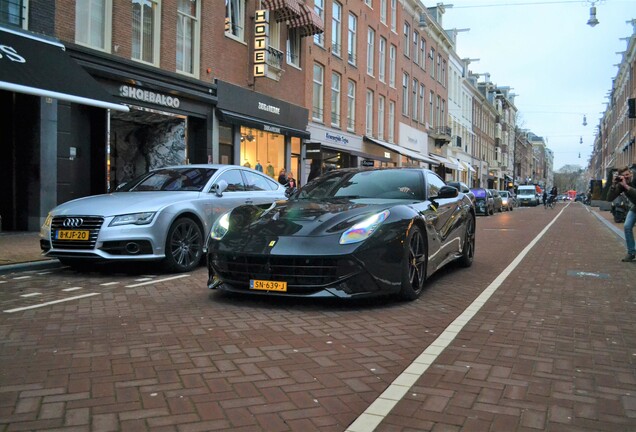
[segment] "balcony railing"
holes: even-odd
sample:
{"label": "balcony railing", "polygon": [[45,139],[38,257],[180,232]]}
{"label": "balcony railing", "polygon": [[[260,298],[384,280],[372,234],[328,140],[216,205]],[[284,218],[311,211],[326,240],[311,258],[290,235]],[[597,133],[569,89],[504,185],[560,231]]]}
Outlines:
{"label": "balcony railing", "polygon": [[451,142],[452,137],[451,132],[451,128],[447,126],[439,126],[437,127],[433,127],[429,128],[428,132],[430,137],[433,138],[437,147],[440,147]]}
{"label": "balcony railing", "polygon": [[278,71],[282,71],[283,69],[284,53],[275,48],[268,46],[267,51],[266,58],[266,62],[268,66],[273,68]]}

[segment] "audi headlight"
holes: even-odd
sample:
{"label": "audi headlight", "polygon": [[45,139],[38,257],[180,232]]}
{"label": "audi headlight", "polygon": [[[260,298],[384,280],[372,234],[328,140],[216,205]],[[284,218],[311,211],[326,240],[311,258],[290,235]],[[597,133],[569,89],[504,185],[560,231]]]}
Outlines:
{"label": "audi headlight", "polygon": [[389,210],[385,210],[385,211],[375,214],[354,225],[354,226],[346,230],[341,236],[339,243],[342,244],[350,244],[360,242],[365,240],[372,235],[375,231],[388,217],[390,213]]}
{"label": "audi headlight", "polygon": [[109,226],[118,226],[130,224],[137,225],[145,225],[151,223],[156,213],[154,212],[143,212],[141,213],[136,213],[123,215],[119,215],[113,218]]}
{"label": "audi headlight", "polygon": [[49,213],[46,218],[41,228],[43,230],[49,230],[51,226],[52,221],[52,217],[50,213]]}
{"label": "audi headlight", "polygon": [[226,212],[215,221],[211,229],[210,237],[215,240],[221,240],[228,231],[229,229],[230,216],[230,212]]}

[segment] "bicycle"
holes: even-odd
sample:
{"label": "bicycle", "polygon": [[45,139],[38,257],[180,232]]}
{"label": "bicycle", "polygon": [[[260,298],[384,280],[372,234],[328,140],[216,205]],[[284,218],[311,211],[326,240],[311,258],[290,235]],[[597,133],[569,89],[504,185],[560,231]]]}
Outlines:
{"label": "bicycle", "polygon": [[553,209],[556,201],[556,197],[554,196],[550,196],[547,201],[547,207]]}

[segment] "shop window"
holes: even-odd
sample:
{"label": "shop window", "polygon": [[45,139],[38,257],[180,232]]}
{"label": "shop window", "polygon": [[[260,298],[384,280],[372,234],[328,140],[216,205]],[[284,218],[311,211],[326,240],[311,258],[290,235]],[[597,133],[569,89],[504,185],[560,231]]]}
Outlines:
{"label": "shop window", "polygon": [[75,39],[76,43],[96,49],[104,51],[110,52],[111,40],[112,16],[112,0],[77,0],[75,8]]}
{"label": "shop window", "polygon": [[285,162],[285,143],[284,136],[254,129],[245,127],[241,127],[240,160],[240,164],[246,167],[252,168],[265,174],[272,178],[276,179],[281,169],[286,171]]}

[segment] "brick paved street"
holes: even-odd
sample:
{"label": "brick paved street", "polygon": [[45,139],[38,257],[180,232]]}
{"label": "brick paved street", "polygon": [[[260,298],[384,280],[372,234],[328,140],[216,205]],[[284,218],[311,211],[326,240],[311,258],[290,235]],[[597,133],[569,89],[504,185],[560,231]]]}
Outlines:
{"label": "brick paved street", "polygon": [[[0,385],[0,431],[34,430],[95,431],[313,431],[364,430],[365,419],[379,420],[377,431],[463,430],[468,431],[636,431],[636,283],[636,263],[620,263],[625,244],[586,207],[576,203],[550,210],[530,207],[478,219],[476,260],[472,268],[448,267],[432,277],[421,298],[410,304],[387,299],[357,302],[275,299],[228,296],[206,290],[205,268],[179,278],[148,269],[81,273],[65,269],[38,269],[0,275]],[[565,207],[561,215],[463,327],[453,323]],[[414,380],[386,417],[367,412],[384,402],[386,390],[398,388],[406,375]],[[455,333],[425,369],[418,359],[451,330]],[[75,295],[77,300],[54,303]],[[49,306],[25,309],[49,301]]]}

